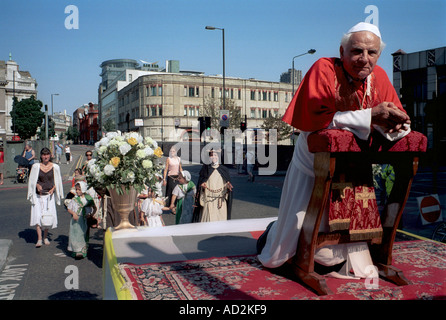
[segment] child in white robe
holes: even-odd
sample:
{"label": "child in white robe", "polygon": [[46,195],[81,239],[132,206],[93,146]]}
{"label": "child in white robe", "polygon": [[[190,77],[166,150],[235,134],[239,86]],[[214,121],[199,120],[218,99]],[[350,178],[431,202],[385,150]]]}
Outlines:
{"label": "child in white robe", "polygon": [[150,189],[148,191],[148,196],[143,202],[141,206],[141,214],[140,216],[141,224],[147,225],[149,227],[161,227],[165,225],[161,216],[163,213],[163,209],[165,209],[165,205],[163,199],[159,197],[157,193],[154,190]]}

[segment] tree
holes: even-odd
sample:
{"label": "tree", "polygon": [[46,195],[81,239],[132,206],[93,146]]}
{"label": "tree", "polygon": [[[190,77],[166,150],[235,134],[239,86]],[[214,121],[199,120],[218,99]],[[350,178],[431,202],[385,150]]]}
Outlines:
{"label": "tree", "polygon": [[[51,116],[49,116],[48,119],[48,137],[54,137],[55,135],[55,122],[53,121]],[[40,140],[46,140],[46,128],[45,121],[40,128],[39,137]]]}
{"label": "tree", "polygon": [[69,140],[73,141],[73,142],[77,140],[80,134],[77,128],[72,126],[69,126],[66,132],[66,136],[67,140]]}
{"label": "tree", "polygon": [[277,130],[277,141],[281,141],[286,139],[289,138],[293,131],[293,128],[287,124],[283,121],[282,120],[282,116],[276,115],[278,116],[270,116],[264,120],[263,125],[262,123],[261,128],[266,130],[275,129]]}
{"label": "tree", "polygon": [[205,116],[211,117],[211,127],[218,130],[220,129],[220,110],[224,110],[229,110],[229,119],[230,117],[229,125],[229,129],[239,129],[241,120],[241,112],[240,108],[236,106],[234,101],[229,99],[225,99],[226,107],[225,109],[222,106],[221,102],[217,99],[207,97],[203,106],[200,111],[200,116],[207,117]]}
{"label": "tree", "polygon": [[116,130],[116,126],[114,122],[110,117],[104,124],[103,126],[103,130],[107,132],[108,132]]}
{"label": "tree", "polygon": [[11,130],[20,136],[20,138],[24,140],[29,139],[34,136],[37,132],[37,130],[41,125],[45,115],[41,110],[43,105],[40,100],[36,100],[34,96],[32,96],[29,98],[18,101],[17,97],[14,97],[13,102],[13,107],[11,113],[12,123]]}

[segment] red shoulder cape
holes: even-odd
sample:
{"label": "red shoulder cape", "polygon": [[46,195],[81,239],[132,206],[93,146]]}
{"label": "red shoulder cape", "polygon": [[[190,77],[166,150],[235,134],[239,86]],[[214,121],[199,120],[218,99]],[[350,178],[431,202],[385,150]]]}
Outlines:
{"label": "red shoulder cape", "polygon": [[[322,58],[315,62],[305,76],[297,91],[287,109],[282,119],[285,122],[298,129],[311,132],[325,128],[330,124],[336,112],[346,110],[338,110],[336,103],[336,75],[335,64],[336,58]],[[375,66],[373,72],[374,78],[373,99],[374,103],[373,107],[383,101],[392,102],[402,110],[404,110],[392,84],[391,84],[385,71],[380,66]],[[356,110],[357,107],[347,105],[347,109]],[[337,81],[347,81],[342,72],[340,76],[345,78]]]}

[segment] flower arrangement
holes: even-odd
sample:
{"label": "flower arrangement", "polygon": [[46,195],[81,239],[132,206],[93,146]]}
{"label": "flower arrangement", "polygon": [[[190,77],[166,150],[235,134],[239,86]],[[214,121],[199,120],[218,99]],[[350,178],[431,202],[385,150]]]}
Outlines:
{"label": "flower arrangement", "polygon": [[123,133],[119,132],[110,132],[95,144],[94,154],[94,158],[88,162],[87,169],[86,178],[89,185],[96,188],[114,188],[120,195],[131,186],[135,188],[137,192],[141,192],[146,186],[153,186],[157,180],[155,173],[161,173],[163,166],[161,159],[163,152],[158,146],[156,141],[149,137],[144,138],[136,132]]}

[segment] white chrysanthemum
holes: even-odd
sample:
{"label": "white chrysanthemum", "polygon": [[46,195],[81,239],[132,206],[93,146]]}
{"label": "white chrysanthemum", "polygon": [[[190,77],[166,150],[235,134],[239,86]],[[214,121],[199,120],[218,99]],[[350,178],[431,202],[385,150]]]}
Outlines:
{"label": "white chrysanthemum", "polygon": [[118,133],[116,132],[108,132],[106,135],[107,138],[112,139],[116,137],[117,135],[118,137]]}
{"label": "white chrysanthemum", "polygon": [[88,168],[91,174],[94,175],[99,172],[100,172],[99,167],[96,165],[92,165],[94,166],[88,166]]}
{"label": "white chrysanthemum", "polygon": [[107,149],[107,146],[99,146],[101,147],[97,148],[97,151],[99,155],[103,154]]}
{"label": "white chrysanthemum", "polygon": [[97,160],[97,159],[94,158],[92,159],[87,162],[87,166],[89,166],[90,167],[95,165]]}
{"label": "white chrysanthemum", "polygon": [[131,145],[126,142],[122,143],[119,147],[119,150],[122,155],[126,155],[131,149]]}
{"label": "white chrysanthemum", "polygon": [[147,156],[145,150],[137,150],[136,155],[138,159],[142,159],[146,157]]}
{"label": "white chrysanthemum", "polygon": [[143,168],[148,169],[148,168],[152,168],[153,164],[151,160],[144,160],[142,163]]}
{"label": "white chrysanthemum", "polygon": [[95,146],[96,148],[102,146],[107,146],[110,140],[109,138],[105,137],[103,137],[99,142],[99,146],[96,146],[96,143]]}
{"label": "white chrysanthemum", "polygon": [[144,140],[146,144],[151,145],[152,145],[154,141],[153,140],[151,137],[146,137]]}
{"label": "white chrysanthemum", "polygon": [[127,181],[131,183],[135,182],[134,181],[135,177],[134,171],[133,173],[132,171],[128,173],[127,176]]}
{"label": "white chrysanthemum", "polygon": [[114,169],[113,165],[108,164],[104,167],[104,171],[105,175],[110,176],[112,175],[115,170],[115,167]]}
{"label": "white chrysanthemum", "polygon": [[146,154],[146,155],[150,157],[151,156],[154,154],[154,150],[152,148],[148,147],[147,146],[144,150],[144,151]]}

